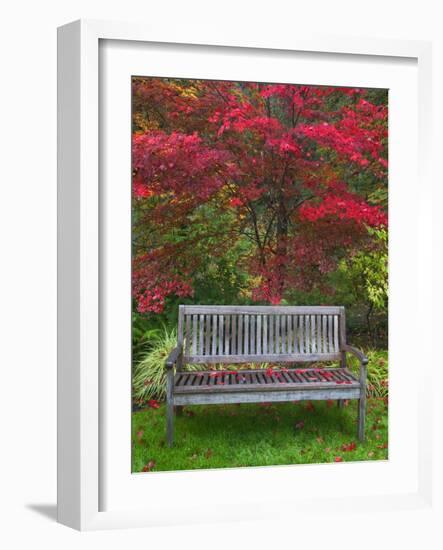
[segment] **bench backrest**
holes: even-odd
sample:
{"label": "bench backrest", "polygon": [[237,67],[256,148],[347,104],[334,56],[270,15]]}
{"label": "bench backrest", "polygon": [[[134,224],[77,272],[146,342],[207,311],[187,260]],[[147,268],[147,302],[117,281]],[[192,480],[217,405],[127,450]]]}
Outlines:
{"label": "bench backrest", "polygon": [[191,306],[180,305],[179,309],[178,342],[184,346],[184,363],[204,363],[295,362],[340,359],[342,346],[346,343],[345,312],[344,307],[320,306]]}

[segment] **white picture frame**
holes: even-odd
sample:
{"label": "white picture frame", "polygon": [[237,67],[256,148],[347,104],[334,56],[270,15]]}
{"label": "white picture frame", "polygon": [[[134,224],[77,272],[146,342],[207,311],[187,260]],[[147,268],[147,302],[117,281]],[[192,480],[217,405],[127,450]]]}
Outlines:
{"label": "white picture frame", "polygon": [[[103,264],[100,233],[107,228],[99,222],[103,207],[99,181],[100,137],[99,114],[102,107],[99,98],[100,48],[104,41],[125,41],[129,49],[137,44],[175,44],[175,48],[193,43],[210,57],[212,46],[230,48],[231,55],[251,49],[283,55],[289,51],[335,56],[389,58],[395,66],[396,60],[409,59],[416,63],[418,87],[418,160],[420,191],[420,204],[416,240],[412,250],[421,268],[417,273],[417,316],[428,318],[432,316],[428,266],[431,259],[431,219],[432,183],[429,173],[430,108],[431,48],[430,43],[302,35],[275,40],[234,37],[206,37],[203,29],[199,36],[188,37],[185,30],[165,36],[141,25],[114,22],[79,21],[60,27],[58,38],[59,55],[58,62],[59,102],[58,180],[59,184],[58,212],[59,226],[58,255],[59,293],[58,318],[58,522],[81,530],[188,523],[199,521],[222,521],[285,516],[288,512],[265,511],[266,498],[275,507],[276,494],[270,495],[272,485],[284,483],[288,471],[284,467],[255,471],[264,481],[260,498],[252,491],[247,509],[241,498],[229,508],[212,503],[218,514],[208,513],[208,501],[185,508],[167,504],[147,507],[131,506],[123,497],[120,505],[103,510],[101,483],[107,480],[102,455],[107,446],[103,439],[107,413],[101,380],[103,371],[99,344],[102,328],[100,308],[107,291],[100,286]],[[409,466],[417,471],[416,481],[405,489],[379,494],[354,494],[352,488],[361,473],[354,468],[347,482],[349,491],[327,498],[314,490],[311,498],[281,494],[281,503],[304,514],[325,512],[338,503],[342,514],[349,513],[358,504],[362,512],[382,511],[395,513],[405,508],[433,514],[431,426],[432,403],[425,391],[424,382],[419,382],[415,396],[417,400],[417,455]],[[191,482],[204,485],[210,478],[222,486],[228,474],[230,480],[240,484],[240,470],[201,472]],[[430,345],[420,356],[427,362],[426,379],[431,378],[432,350]],[[190,473],[176,472],[169,481],[168,493]],[[153,477],[158,491],[167,478]],[[311,478],[319,473],[313,465],[305,475]],[[323,469],[320,477],[327,483],[328,470]],[[177,492],[189,490],[185,482]],[[122,446],[131,447],[128,439]],[[252,476],[249,483],[256,485]]]}

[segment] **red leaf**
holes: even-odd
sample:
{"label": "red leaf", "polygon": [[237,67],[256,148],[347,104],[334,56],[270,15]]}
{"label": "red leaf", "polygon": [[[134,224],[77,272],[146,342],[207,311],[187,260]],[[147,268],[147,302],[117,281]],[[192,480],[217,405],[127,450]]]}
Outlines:
{"label": "red leaf", "polygon": [[148,401],[148,406],[152,408],[157,409],[161,406],[160,405],[157,400],[153,399],[152,399]]}
{"label": "red leaf", "polygon": [[150,460],[143,468],[142,471],[144,472],[148,472],[152,471],[155,467],[156,466],[156,462],[154,460]]}
{"label": "red leaf", "polygon": [[344,459],[340,456],[336,456],[334,459],[335,462],[342,462],[343,460]]}
{"label": "red leaf", "polygon": [[348,444],[343,444],[341,448],[344,451],[352,451],[356,449],[356,444],[355,442],[351,442]]}

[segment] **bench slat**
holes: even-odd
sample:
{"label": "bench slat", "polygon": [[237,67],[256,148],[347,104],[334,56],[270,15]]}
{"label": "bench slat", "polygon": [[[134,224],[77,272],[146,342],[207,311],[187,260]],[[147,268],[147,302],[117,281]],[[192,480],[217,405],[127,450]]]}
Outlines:
{"label": "bench slat", "polygon": [[256,351],[257,355],[260,355],[262,351],[262,319],[261,315],[257,315],[256,326]]}
{"label": "bench slat", "polygon": [[238,354],[242,354],[244,348],[243,345],[243,315],[239,315],[238,318],[238,339],[237,352]]}
{"label": "bench slat", "polygon": [[250,354],[255,356],[256,352],[255,339],[256,335],[255,330],[255,322],[256,318],[255,315],[251,315],[250,318]]}
{"label": "bench slat", "polygon": [[184,356],[184,362],[200,364],[205,363],[211,364],[216,363],[261,363],[259,362],[288,363],[322,361],[333,361],[341,359],[341,352],[336,353],[329,353],[325,354],[321,353],[306,353],[302,354],[298,353],[286,354],[269,354],[253,355],[249,354],[233,355],[212,355],[208,356],[202,355],[194,355]]}
{"label": "bench slat", "polygon": [[184,314],[232,314],[272,314],[276,315],[281,314],[307,315],[318,314],[323,314],[340,315],[342,311],[342,306],[241,306],[237,305],[225,306],[197,305],[183,305]]}
{"label": "bench slat", "polygon": [[218,353],[221,357],[222,356],[224,352],[223,344],[224,330],[224,317],[223,315],[219,315],[218,319],[219,325],[219,332],[218,349]]}
{"label": "bench slat", "polygon": [[232,314],[231,321],[231,353],[235,355],[237,352],[237,337],[236,333],[237,321],[238,321],[237,316],[233,315]]}
{"label": "bench slat", "polygon": [[225,333],[224,354],[229,356],[230,352],[230,315],[226,315],[225,318]]}
{"label": "bench slat", "polygon": [[338,337],[338,317],[336,316],[334,316],[334,352],[336,352],[339,350]]}

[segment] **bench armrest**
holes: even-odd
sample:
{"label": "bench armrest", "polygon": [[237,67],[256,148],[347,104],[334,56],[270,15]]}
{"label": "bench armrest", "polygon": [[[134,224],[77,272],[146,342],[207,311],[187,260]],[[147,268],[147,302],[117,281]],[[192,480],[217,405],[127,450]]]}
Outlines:
{"label": "bench armrest", "polygon": [[173,349],[170,353],[168,357],[165,362],[165,365],[167,369],[172,369],[181,355],[183,350],[183,345],[179,345]]}
{"label": "bench armrest", "polygon": [[360,367],[359,380],[361,388],[361,391],[363,395],[363,399],[365,399],[366,392],[367,370],[368,359],[366,355],[358,349],[348,345],[344,345],[342,349],[345,352],[353,353],[352,354],[357,357],[360,362]]}
{"label": "bench armrest", "polygon": [[366,365],[367,365],[368,361],[368,359],[366,355],[355,347],[348,345],[344,345],[342,349],[344,350],[342,351],[348,352],[354,355],[359,360],[361,364]]}

